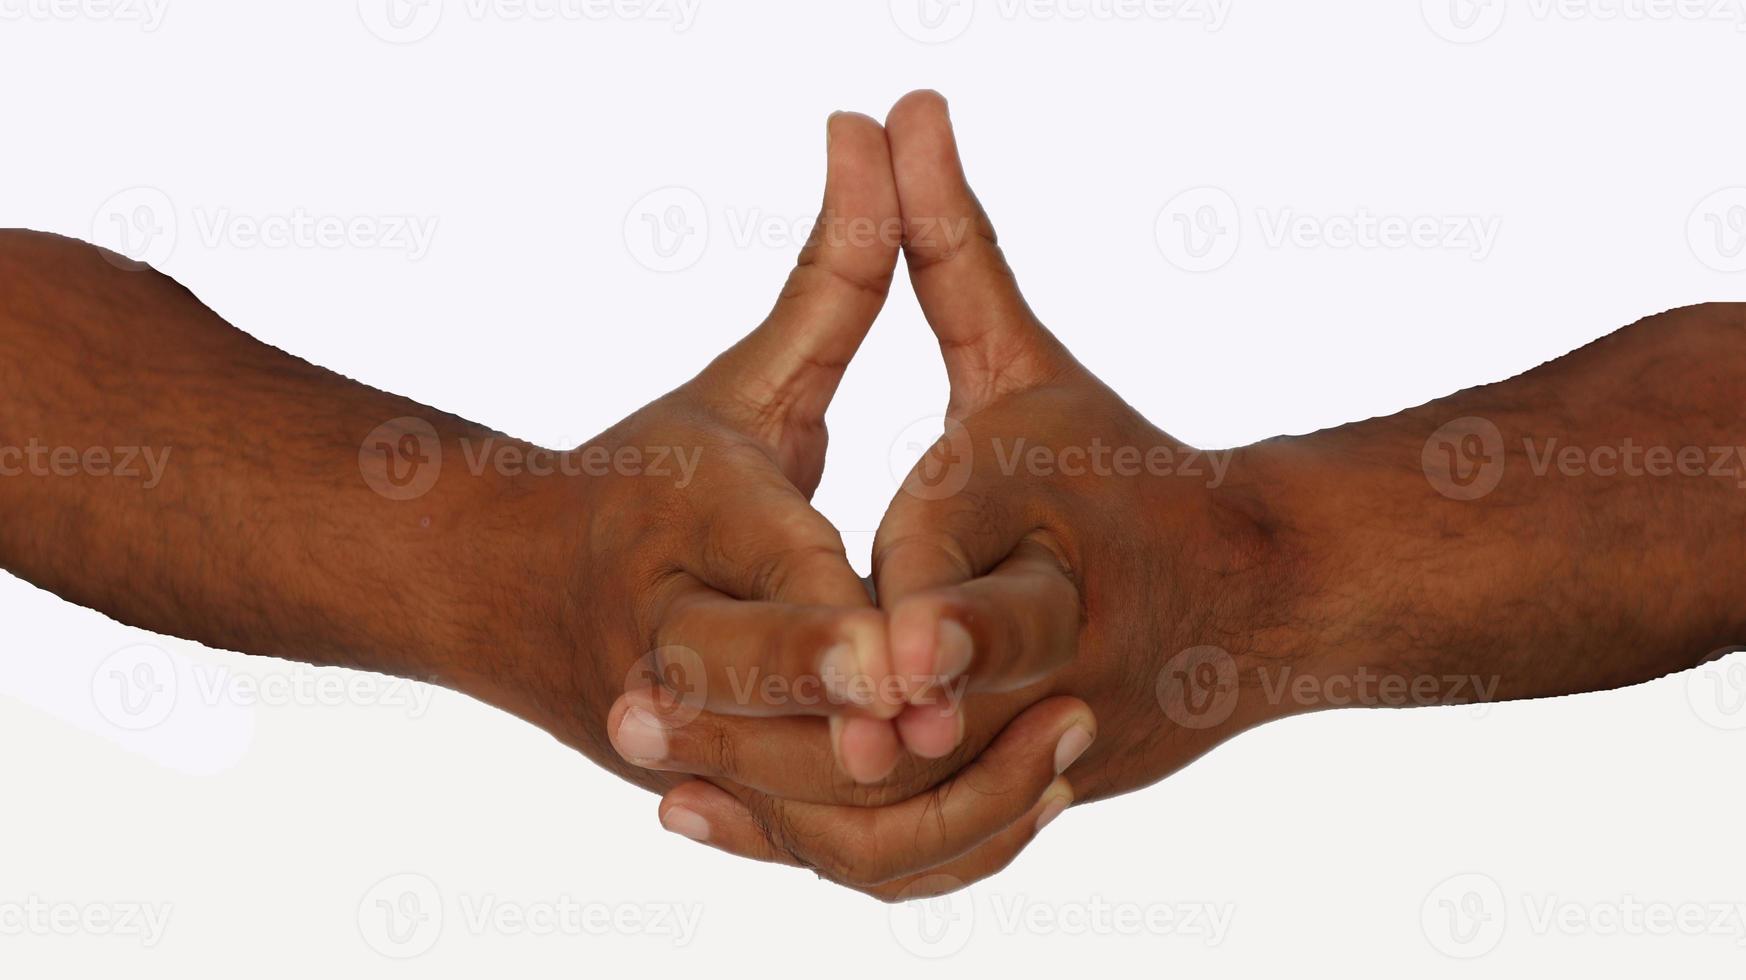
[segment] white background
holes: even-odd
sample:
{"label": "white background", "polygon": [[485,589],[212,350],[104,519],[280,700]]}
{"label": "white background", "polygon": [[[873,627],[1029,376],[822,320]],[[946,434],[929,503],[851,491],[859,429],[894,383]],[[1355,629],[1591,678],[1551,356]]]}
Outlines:
{"label": "white background", "polygon": [[[1172,434],[1206,446],[1228,446],[1385,413],[1512,374],[1655,311],[1706,299],[1746,299],[1746,16],[1735,5],[1222,1],[1213,24],[1206,5],[703,1],[681,22],[674,6],[567,7],[574,17],[534,17],[552,7],[427,0],[400,29],[384,1],[0,0],[0,220],[142,251],[233,323],[308,360],[547,445],[575,444],[692,374],[765,313],[818,203],[825,117],[834,108],[877,115],[910,87],[936,86],[950,98],[971,175],[1034,305],[1078,356]],[[1703,916],[1699,935],[1645,935],[1633,905],[1663,909],[1746,901],[1746,860],[1734,828],[1746,799],[1746,666],[1738,659],[1631,691],[1472,710],[1334,712],[1283,723],[1233,741],[1164,785],[1068,813],[1005,874],[932,911],[889,908],[794,870],[741,862],[661,831],[653,797],[616,781],[537,730],[456,695],[378,682],[367,676],[255,661],[122,627],[13,580],[0,581],[0,973],[32,976],[1257,975],[1316,963],[1363,975],[1737,975],[1746,961],[1746,910]],[[944,404],[944,377],[930,336],[902,277],[830,414],[833,450],[818,500],[864,568],[868,538],[894,488],[892,441]],[[1477,220],[1496,231],[1489,248],[1333,246],[1344,216]],[[517,932],[503,911],[533,913],[565,902],[611,909],[619,927],[555,935]],[[263,244],[250,234],[301,215],[358,222],[348,241]],[[155,938],[103,928],[95,920],[134,906],[168,909]],[[420,250],[368,223],[410,217],[435,232]],[[119,705],[114,684],[155,678],[158,700]],[[644,216],[692,232],[663,258]],[[51,904],[86,924],[44,927],[29,906]],[[235,686],[239,677],[282,685],[258,704]],[[1307,237],[1279,241],[1280,216],[1307,218]],[[337,695],[307,685],[337,673],[356,686]]]}

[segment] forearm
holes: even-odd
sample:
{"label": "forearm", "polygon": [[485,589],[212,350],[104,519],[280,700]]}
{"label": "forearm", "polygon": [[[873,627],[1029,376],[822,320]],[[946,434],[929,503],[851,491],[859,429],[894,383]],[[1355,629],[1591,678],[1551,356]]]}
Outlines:
{"label": "forearm", "polygon": [[[1739,404],[1746,387],[1746,313],[1739,306],[1683,309],[1645,320],[1510,381],[1470,390],[1393,416],[1270,444],[1265,449],[1291,475],[1287,520],[1318,553],[1300,555],[1305,577],[1302,638],[1325,674],[1359,669],[1408,678],[1480,677],[1497,698],[1535,697],[1617,687],[1688,667],[1724,646],[1746,641],[1746,542],[1741,538],[1746,496]],[[1473,685],[1447,685],[1426,685],[1453,700],[1470,700]],[[1456,419],[1482,420],[1444,429]]]}
{"label": "forearm", "polygon": [[0,480],[0,565],[52,592],[138,626],[226,648],[326,664],[343,664],[464,685],[469,645],[461,634],[477,600],[462,576],[482,557],[466,551],[484,484],[455,466],[416,500],[392,500],[370,489],[360,469],[360,446],[375,426],[410,415],[429,421],[446,443],[485,434],[473,425],[335,375],[267,346],[230,326],[175,283],[151,271],[121,269],[92,247],[46,235],[5,231],[0,241],[0,444],[10,448]]}

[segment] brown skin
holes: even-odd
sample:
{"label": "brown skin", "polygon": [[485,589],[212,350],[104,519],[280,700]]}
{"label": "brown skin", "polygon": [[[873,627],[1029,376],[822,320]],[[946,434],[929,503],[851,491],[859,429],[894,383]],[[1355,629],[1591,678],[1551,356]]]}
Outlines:
{"label": "brown skin", "polygon": [[[866,116],[833,116],[823,218],[767,320],[690,382],[610,428],[582,450],[677,449],[697,467],[684,486],[678,463],[534,476],[525,465],[472,467],[486,445],[525,457],[537,447],[326,371],[247,337],[170,279],[86,244],[22,230],[0,233],[0,447],[146,447],[170,455],[157,485],[79,467],[62,476],[27,464],[0,479],[0,565],[44,588],[133,625],[250,653],[399,674],[444,684],[526,718],[629,780],[660,790],[675,778],[627,763],[609,746],[608,713],[614,700],[678,669],[712,715],[797,715],[825,731],[825,716],[891,718],[903,701],[828,688],[827,656],[846,643],[853,675],[889,677],[885,621],[844,557],[840,536],[808,503],[824,468],[825,410],[848,363],[885,300],[901,235],[884,131]],[[435,481],[408,500],[372,488],[417,457],[442,449]],[[877,778],[896,759],[897,741],[888,724],[871,724],[855,750]],[[773,677],[814,698],[744,695],[732,681]]]}
{"label": "brown skin", "polygon": [[[1236,450],[1218,487],[1201,475],[1063,474],[1012,462],[1019,438],[1057,458],[1096,446],[1185,451],[1082,368],[1031,313],[962,174],[943,99],[924,91],[900,100],[886,122],[904,221],[970,219],[979,231],[956,249],[906,241],[911,280],[941,346],[952,386],[947,435],[890,507],[874,546],[879,603],[890,612],[893,667],[899,675],[926,674],[937,665],[941,621],[962,623],[974,638],[968,699],[908,707],[896,724],[911,754],[882,786],[837,801],[862,804],[906,796],[976,758],[1024,704],[1067,694],[1094,710],[1102,735],[1065,775],[1072,800],[1084,802],[1148,786],[1250,726],[1315,709],[1538,697],[1615,688],[1690,667],[1746,637],[1746,549],[1739,544],[1743,473],[1653,475],[1535,468],[1547,446],[1739,446],[1738,397],[1746,388],[1746,305],[1714,305],[1675,310],[1641,322],[1524,375],[1387,417]],[[711,733],[713,752],[666,765],[733,782],[725,793],[700,780],[669,792],[662,814],[680,806],[708,821],[710,845],[757,859],[802,864],[886,900],[959,887],[1002,869],[1035,834],[1022,820],[931,867],[900,835],[868,837],[866,807],[831,806],[794,785],[829,759],[829,746],[786,747],[781,769],[767,753],[740,750],[766,730],[756,721]],[[1501,438],[1489,444],[1442,427],[1467,416],[1490,420]],[[1497,476],[1495,490],[1465,500],[1477,470]],[[941,495],[942,473],[969,471],[958,492]],[[917,799],[950,800],[939,787]]]}
{"label": "brown skin", "polygon": [[[255,653],[397,673],[446,684],[521,715],[638,784],[668,791],[662,819],[737,854],[800,864],[886,899],[945,890],[998,871],[1061,806],[1146,786],[1248,726],[1344,700],[1396,704],[1463,700],[1461,691],[1335,687],[1372,673],[1407,682],[1464,674],[1497,681],[1487,697],[1530,697],[1615,687],[1679,669],[1740,638],[1739,490],[1732,478],[1535,474],[1522,438],[1582,445],[1727,446],[1746,379],[1742,308],[1713,305],[1657,316],[1519,378],[1386,418],[1239,450],[1224,481],[1002,470],[1019,437],[1050,449],[1182,449],[1077,365],[1026,307],[961,172],[942,101],[924,92],[894,107],[886,134],[864,117],[835,117],[825,215],[901,221],[912,280],[947,360],[954,432],[926,467],[969,460],[968,480],[952,494],[916,482],[895,500],[875,545],[881,615],[850,572],[837,535],[806,502],[823,469],[823,408],[885,297],[896,239],[815,236],[769,320],[697,378],[591,441],[590,447],[676,447],[701,454],[693,482],[623,473],[587,478],[468,473],[464,441],[534,448],[309,365],[235,331],[175,283],[81,244],[26,232],[0,235],[0,446],[149,447],[172,452],[161,485],[86,472],[0,476],[0,564],[35,583],[135,625]],[[732,695],[732,669],[798,682],[819,677],[825,653],[845,637],[864,653],[866,674],[901,680],[904,698],[819,704]],[[1491,421],[1507,451],[1496,490],[1468,501],[1441,493],[1425,447],[1445,423],[1472,415]],[[444,451],[442,475],[415,500],[392,500],[369,487],[374,429],[407,416],[429,423]],[[709,710],[628,683],[646,654],[676,644],[695,651]],[[607,748],[636,704],[670,724],[667,758],[632,762]],[[940,623],[962,625],[973,654],[965,671],[949,671]],[[941,702],[919,679],[945,672],[970,696]],[[1310,678],[1307,695],[1280,677]]]}

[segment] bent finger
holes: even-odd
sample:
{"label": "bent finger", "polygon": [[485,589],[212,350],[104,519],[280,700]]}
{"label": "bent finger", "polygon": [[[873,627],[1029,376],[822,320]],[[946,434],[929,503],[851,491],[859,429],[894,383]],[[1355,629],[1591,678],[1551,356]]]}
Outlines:
{"label": "bent finger", "polygon": [[1053,784],[1060,770],[1077,758],[1095,735],[1095,720],[1088,706],[1076,698],[1060,697],[1039,702],[1016,719],[984,753],[947,783],[898,804],[874,808],[824,806],[771,799],[728,786],[759,818],[774,844],[833,880],[855,887],[870,887],[944,864],[970,851],[1026,815]]}
{"label": "bent finger", "polygon": [[[890,723],[851,719],[784,716],[755,719],[692,709],[645,688],[626,692],[613,705],[606,720],[610,743],[625,761],[643,768],[734,781],[775,797],[824,803],[857,803],[868,798],[867,784],[880,783],[890,774],[900,752],[894,736],[884,748],[863,744],[869,734],[851,730],[844,740],[855,753],[847,758],[837,749],[830,728],[842,724],[865,724],[889,732]],[[875,758],[871,769],[862,761],[871,755]]]}
{"label": "bent finger", "polygon": [[889,718],[897,710],[876,688],[889,673],[885,616],[876,610],[752,601],[732,598],[700,583],[688,582],[675,586],[657,616],[655,631],[656,648],[648,665],[652,681],[668,689],[672,696],[686,705],[720,713],[756,716],[854,714]]}
{"label": "bent finger", "polygon": [[867,894],[886,902],[901,902],[936,897],[954,892],[994,875],[1005,869],[1052,822],[1074,802],[1073,791],[1066,777],[1058,777],[1037,803],[1021,818],[967,854],[940,866],[897,879],[865,890]]}
{"label": "bent finger", "polygon": [[912,691],[912,703],[955,702],[963,692],[1004,692],[1030,685],[1072,661],[1082,620],[1079,590],[1039,532],[1022,539],[1009,556],[986,575],[959,584],[906,595],[889,604],[892,669],[901,676],[926,676],[935,684]]}

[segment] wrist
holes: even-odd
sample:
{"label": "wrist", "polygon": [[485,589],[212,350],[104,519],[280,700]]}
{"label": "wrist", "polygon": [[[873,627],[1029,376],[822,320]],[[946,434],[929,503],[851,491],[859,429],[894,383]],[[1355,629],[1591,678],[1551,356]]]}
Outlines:
{"label": "wrist", "polygon": [[371,659],[355,665],[445,686],[525,717],[533,711],[528,702],[540,686],[525,675],[529,665],[540,663],[529,651],[553,649],[562,596],[568,584],[557,556],[578,522],[561,520],[563,507],[551,497],[571,480],[532,479],[524,471],[495,464],[505,452],[524,453],[529,447],[505,437],[461,429],[422,444],[426,463],[404,494],[386,494],[367,468],[364,479],[371,489],[358,495],[352,523],[370,529],[352,573],[336,591],[344,596],[355,635],[352,646]]}
{"label": "wrist", "polygon": [[1156,559],[1146,577],[1174,585],[1160,612],[1162,642],[1158,644],[1159,696],[1174,728],[1205,732],[1208,747],[1240,731],[1302,711],[1299,685],[1325,668],[1325,649],[1314,640],[1323,615],[1319,582],[1323,543],[1312,534],[1298,510],[1300,495],[1289,457],[1278,456],[1272,443],[1231,450],[1222,481],[1206,490],[1181,483],[1165,484],[1167,497],[1151,501],[1148,508],[1155,518],[1149,536]]}
{"label": "wrist", "polygon": [[[1426,703],[1425,681],[1405,668],[1402,624],[1424,625],[1437,619],[1436,609],[1420,595],[1405,603],[1403,596],[1420,591],[1425,582],[1399,580],[1411,561],[1400,553],[1399,527],[1386,516],[1415,490],[1396,485],[1386,468],[1369,471],[1361,461],[1315,444],[1310,438],[1274,439],[1235,451],[1229,483],[1220,489],[1222,510],[1243,516],[1249,553],[1241,592],[1248,607],[1241,618],[1246,628],[1226,631],[1234,637],[1247,725],[1328,708]],[[1444,581],[1446,601],[1461,591]],[[1403,603],[1415,611],[1403,621]]]}
{"label": "wrist", "polygon": [[1513,503],[1500,514],[1491,508],[1499,503],[1451,499],[1419,465],[1427,433],[1437,426],[1406,414],[1265,444],[1279,522],[1294,529],[1299,580],[1290,618],[1304,669],[1314,678],[1290,696],[1290,714],[1335,707],[1403,707],[1461,703],[1520,695],[1521,671],[1506,679],[1501,668],[1514,662],[1514,649],[1558,641],[1532,634],[1555,625],[1549,617],[1512,624],[1506,614],[1521,607],[1523,596],[1540,596],[1569,568],[1523,545],[1536,534],[1559,538],[1557,506],[1532,515]]}
{"label": "wrist", "polygon": [[579,480],[504,474],[487,469],[464,477],[431,520],[442,528],[436,536],[441,573],[430,594],[432,632],[424,660],[436,682],[535,723],[560,736],[558,716],[572,717],[557,704],[573,686],[573,637],[581,634],[569,620],[572,579],[581,572],[574,557],[587,554],[577,539],[586,533],[586,502],[578,499]]}

